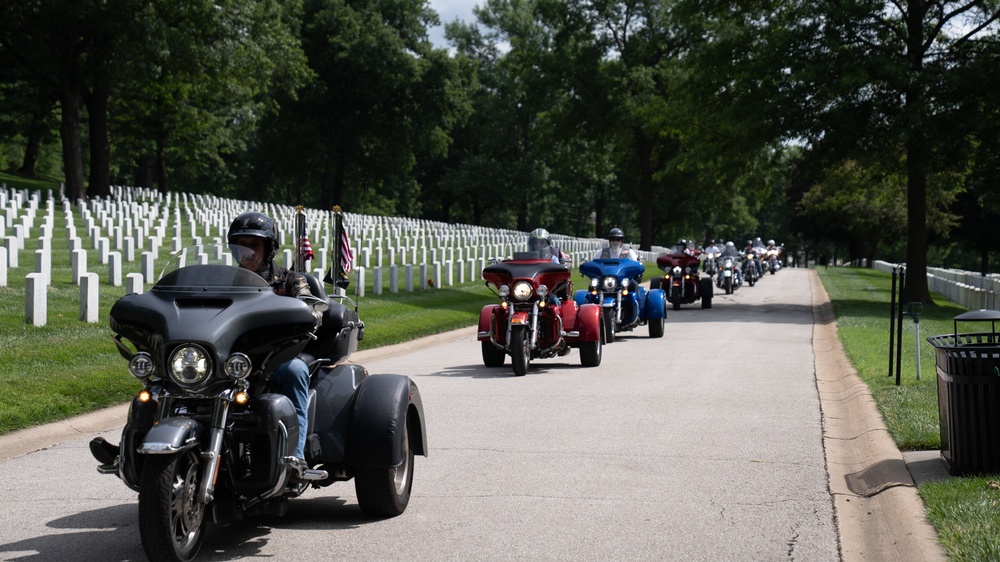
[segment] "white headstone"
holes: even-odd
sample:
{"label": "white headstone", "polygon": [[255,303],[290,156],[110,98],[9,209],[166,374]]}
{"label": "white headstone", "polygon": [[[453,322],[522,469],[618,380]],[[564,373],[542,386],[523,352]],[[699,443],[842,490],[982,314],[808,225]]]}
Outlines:
{"label": "white headstone", "polygon": [[143,277],[141,273],[130,273],[126,275],[125,288],[125,294],[139,294],[143,293]]}
{"label": "white headstone", "polygon": [[47,322],[47,290],[44,275],[37,273],[29,273],[25,279],[25,318],[26,322],[35,326],[44,326]]}
{"label": "white headstone", "polygon": [[86,271],[87,263],[87,251],[80,249],[78,250],[73,250],[70,257],[71,265],[71,280],[74,285],[79,285],[81,275]]}
{"label": "white headstone", "polygon": [[7,251],[7,261],[9,268],[18,268],[18,243],[15,236],[8,236],[4,238],[4,246]]}
{"label": "white headstone", "polygon": [[122,282],[122,257],[120,252],[110,252],[108,262],[108,281],[110,285],[116,287],[121,286]]}
{"label": "white headstone", "polygon": [[80,312],[79,319],[84,322],[91,323],[97,323],[99,314],[99,284],[98,275],[92,272],[82,273],[80,280]]}

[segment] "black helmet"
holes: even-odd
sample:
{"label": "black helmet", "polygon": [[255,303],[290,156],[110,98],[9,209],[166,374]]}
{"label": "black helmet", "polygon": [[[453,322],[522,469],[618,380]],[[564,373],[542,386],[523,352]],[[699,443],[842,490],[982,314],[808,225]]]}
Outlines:
{"label": "black helmet", "polygon": [[251,211],[242,214],[235,218],[229,228],[227,239],[230,244],[235,243],[236,238],[250,236],[265,239],[267,247],[265,251],[265,264],[269,264],[276,254],[279,246],[277,225],[274,220],[261,212]]}
{"label": "black helmet", "polygon": [[608,235],[609,239],[615,238],[624,239],[624,235],[623,231],[619,228],[616,227],[611,229]]}
{"label": "black helmet", "polygon": [[549,259],[552,255],[552,251],[549,232],[543,228],[538,228],[529,233],[528,245],[529,251],[538,251],[544,259]]}

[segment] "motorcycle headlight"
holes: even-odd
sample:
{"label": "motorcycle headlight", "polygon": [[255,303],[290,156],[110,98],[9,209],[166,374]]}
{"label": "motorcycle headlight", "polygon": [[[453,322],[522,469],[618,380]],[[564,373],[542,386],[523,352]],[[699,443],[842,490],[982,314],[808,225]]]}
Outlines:
{"label": "motorcycle headlight", "polygon": [[526,281],[519,281],[514,285],[512,293],[515,299],[522,301],[526,300],[532,295],[532,284]]}
{"label": "motorcycle headlight", "polygon": [[614,291],[617,286],[617,278],[613,276],[604,276],[601,281],[601,285],[604,291]]}
{"label": "motorcycle headlight", "polygon": [[252,372],[252,363],[247,355],[240,353],[233,353],[226,361],[224,365],[224,372],[231,378],[237,380],[241,380],[247,377]]}
{"label": "motorcycle headlight", "polygon": [[672,271],[673,274],[676,275],[680,275],[682,271],[680,266],[675,266]]}
{"label": "motorcycle headlight", "polygon": [[548,289],[546,285],[540,285],[537,289],[537,293],[540,298],[544,298],[547,294],[548,293]]}
{"label": "motorcycle headlight", "polygon": [[510,289],[507,285],[503,285],[498,288],[498,293],[500,297],[505,298],[510,294]]}
{"label": "motorcycle headlight", "polygon": [[130,359],[128,367],[130,374],[139,379],[144,379],[153,374],[154,366],[151,355],[145,352],[138,352]]}
{"label": "motorcycle headlight", "polygon": [[180,346],[171,353],[168,364],[171,378],[179,384],[189,386],[196,385],[205,380],[211,371],[211,362],[207,352],[198,345],[190,344]]}
{"label": "motorcycle headlight", "polygon": [[599,285],[599,279],[593,277],[590,281],[590,285],[591,287],[596,289]]}
{"label": "motorcycle headlight", "polygon": [[629,287],[630,283],[629,279],[628,278],[624,278],[623,280],[622,278],[622,285],[623,289],[627,289]]}
{"label": "motorcycle headlight", "polygon": [[733,267],[732,266],[732,259],[728,258],[724,260],[724,267],[729,268]]}

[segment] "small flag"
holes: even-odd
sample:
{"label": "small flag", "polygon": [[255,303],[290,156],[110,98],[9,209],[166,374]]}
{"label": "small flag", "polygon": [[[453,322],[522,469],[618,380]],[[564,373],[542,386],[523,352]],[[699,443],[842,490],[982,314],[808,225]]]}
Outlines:
{"label": "small flag", "polygon": [[307,236],[303,234],[300,239],[299,251],[304,260],[310,260],[314,259],[314,254]]}
{"label": "small flag", "polygon": [[340,249],[341,263],[341,268],[344,273],[348,273],[352,271],[352,262],[354,257],[351,248],[345,228],[341,233]]}

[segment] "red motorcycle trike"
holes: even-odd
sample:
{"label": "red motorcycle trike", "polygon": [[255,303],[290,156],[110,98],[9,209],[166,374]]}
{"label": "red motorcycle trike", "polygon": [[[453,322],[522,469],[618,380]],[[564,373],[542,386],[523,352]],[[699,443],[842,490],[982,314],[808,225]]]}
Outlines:
{"label": "red motorcycle trike", "polygon": [[702,308],[711,308],[713,293],[713,285],[711,277],[701,277],[698,268],[700,262],[699,251],[689,253],[676,251],[657,257],[657,264],[665,273],[664,277],[651,279],[651,289],[661,288],[666,292],[667,300],[671,303],[674,310],[678,310],[682,304],[690,304],[700,299]]}
{"label": "red motorcycle trike", "polygon": [[581,364],[586,367],[599,366],[602,357],[601,308],[595,304],[579,305],[567,296],[572,294],[571,272],[568,266],[540,258],[537,252],[514,253],[514,259],[501,261],[485,267],[482,273],[487,285],[500,299],[500,304],[485,306],[481,312],[477,337],[482,343],[482,353],[484,364],[489,367],[502,367],[506,354],[511,356],[515,375],[524,376],[532,359],[566,355],[573,347],[580,348]]}

